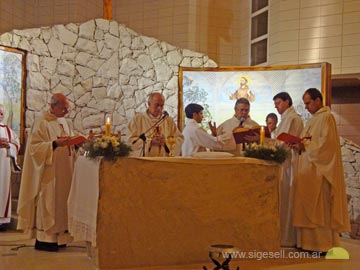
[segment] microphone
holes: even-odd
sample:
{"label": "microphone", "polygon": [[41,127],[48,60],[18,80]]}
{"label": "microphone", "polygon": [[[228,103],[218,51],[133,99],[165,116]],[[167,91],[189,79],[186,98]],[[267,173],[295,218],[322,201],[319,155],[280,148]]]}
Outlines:
{"label": "microphone", "polygon": [[131,143],[134,144],[140,139],[144,141],[145,142],[146,141],[146,137],[145,133],[141,133],[143,134],[139,134],[141,135]]}
{"label": "microphone", "polygon": [[146,142],[146,134],[151,130],[157,127],[159,127],[159,125],[163,122],[165,118],[169,116],[169,113],[167,111],[163,111],[163,116],[153,125],[144,132],[137,138],[131,143],[134,144],[140,139],[144,142]]}
{"label": "microphone", "polygon": [[167,117],[168,115],[169,117],[169,113],[167,111],[163,111],[163,118],[162,116],[163,119]]}
{"label": "microphone", "polygon": [[240,126],[242,126],[246,119],[242,117],[240,120]]}

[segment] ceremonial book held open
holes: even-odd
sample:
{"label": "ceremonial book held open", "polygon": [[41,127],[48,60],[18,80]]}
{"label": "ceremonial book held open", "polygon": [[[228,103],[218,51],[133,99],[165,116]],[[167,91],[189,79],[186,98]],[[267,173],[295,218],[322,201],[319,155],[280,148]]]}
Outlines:
{"label": "ceremonial book held open", "polygon": [[279,140],[284,141],[286,143],[300,143],[302,140],[302,138],[282,132],[284,133],[279,134],[276,139]]}
{"label": "ceremonial book held open", "polygon": [[[239,144],[247,142],[248,141],[244,138],[247,136],[252,136],[259,135],[260,133],[261,127],[259,126],[258,126],[251,128],[237,127],[233,130],[233,134],[236,144]],[[271,136],[269,131],[267,127],[264,128],[265,132],[265,137],[270,138]]]}
{"label": "ceremonial book held open", "polygon": [[76,145],[84,142],[88,140],[83,136],[79,135],[77,136],[73,136],[69,137],[68,146]]}

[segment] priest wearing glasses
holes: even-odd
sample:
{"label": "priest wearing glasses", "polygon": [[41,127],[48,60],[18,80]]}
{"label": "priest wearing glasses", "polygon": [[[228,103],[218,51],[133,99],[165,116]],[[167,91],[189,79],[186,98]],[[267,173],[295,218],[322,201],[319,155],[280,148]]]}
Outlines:
{"label": "priest wearing glasses", "polygon": [[174,150],[174,155],[179,157],[181,149],[181,145],[183,141],[183,136],[177,127],[177,126],[173,120],[164,109],[165,98],[159,91],[149,94],[147,102],[148,108],[145,112],[140,113],[136,113],[134,117],[128,125],[128,132],[129,136],[127,141],[129,145],[132,145],[133,153],[132,151],[132,156],[168,156],[169,150],[166,144],[166,139],[169,137],[174,137],[175,141]]}

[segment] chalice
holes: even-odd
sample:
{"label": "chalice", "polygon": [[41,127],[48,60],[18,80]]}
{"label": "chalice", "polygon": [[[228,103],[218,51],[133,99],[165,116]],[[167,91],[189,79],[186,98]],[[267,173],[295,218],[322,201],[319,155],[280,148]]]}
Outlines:
{"label": "chalice", "polygon": [[166,139],[166,144],[169,150],[169,157],[174,157],[174,146],[176,142],[176,140],[174,136],[168,136]]}

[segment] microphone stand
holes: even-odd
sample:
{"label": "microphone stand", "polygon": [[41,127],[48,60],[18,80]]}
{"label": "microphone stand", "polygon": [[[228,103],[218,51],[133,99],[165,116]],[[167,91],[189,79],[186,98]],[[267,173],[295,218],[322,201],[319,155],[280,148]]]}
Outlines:
{"label": "microphone stand", "polygon": [[135,144],[140,138],[143,142],[142,151],[142,156],[145,157],[146,139],[146,134],[151,130],[159,126],[165,119],[165,118],[169,116],[169,114],[165,111],[164,110],[164,115],[156,122],[144,132],[139,135],[132,143],[133,144]]}

